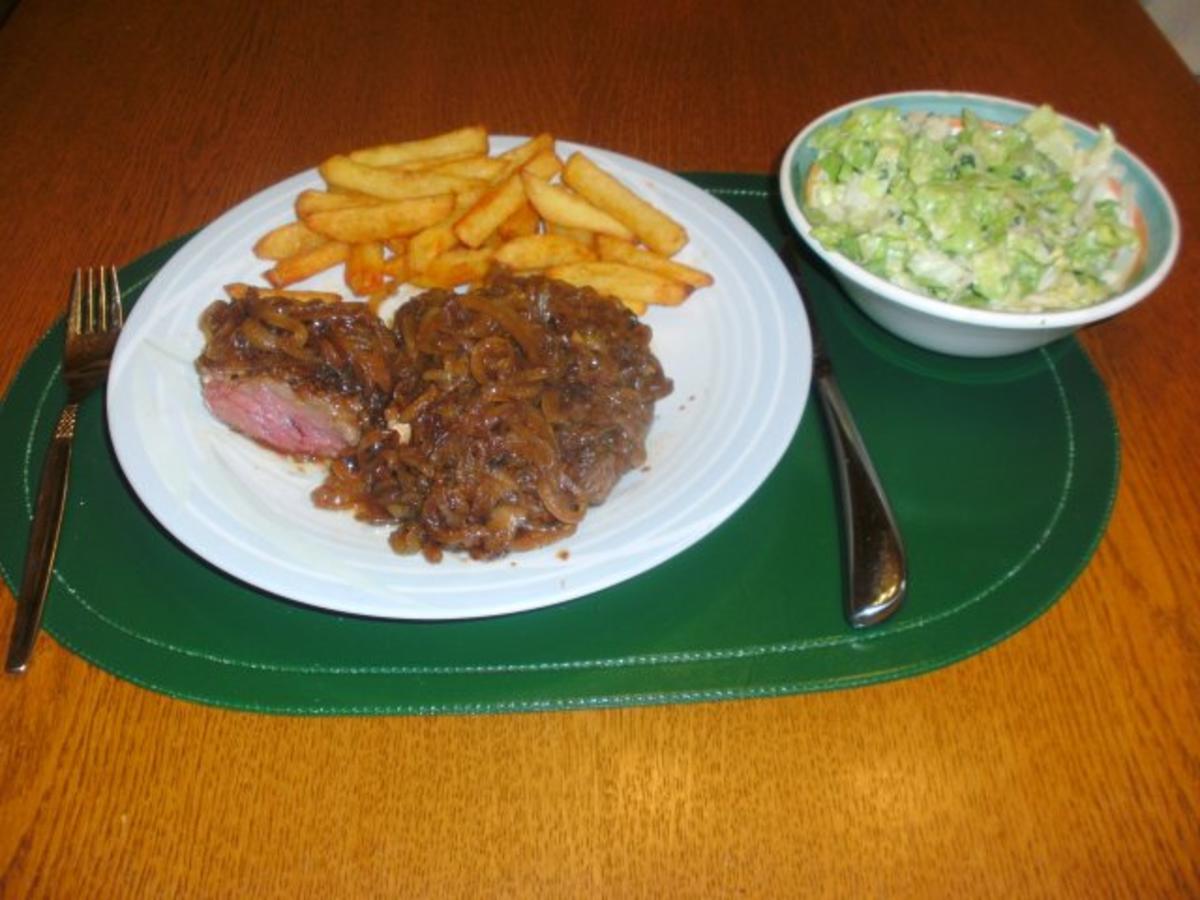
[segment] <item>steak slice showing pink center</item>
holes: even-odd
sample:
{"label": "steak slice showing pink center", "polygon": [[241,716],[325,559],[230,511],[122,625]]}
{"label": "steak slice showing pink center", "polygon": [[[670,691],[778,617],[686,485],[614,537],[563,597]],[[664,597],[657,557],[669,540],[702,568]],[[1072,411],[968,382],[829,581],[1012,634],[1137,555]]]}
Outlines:
{"label": "steak slice showing pink center", "polygon": [[364,429],[378,425],[391,398],[401,360],[394,335],[364,303],[307,303],[250,289],[241,297],[211,304],[199,321],[207,342],[196,364],[201,379],[204,402],[214,416],[238,432],[271,449],[290,455],[320,458],[334,457],[356,446]]}
{"label": "steak slice showing pink center", "polygon": [[232,429],[270,448],[286,454],[314,457],[333,457],[356,445],[360,436],[358,404],[338,403],[325,396],[299,396],[288,383],[266,376],[239,378],[209,376],[203,382],[203,398],[210,411]]}

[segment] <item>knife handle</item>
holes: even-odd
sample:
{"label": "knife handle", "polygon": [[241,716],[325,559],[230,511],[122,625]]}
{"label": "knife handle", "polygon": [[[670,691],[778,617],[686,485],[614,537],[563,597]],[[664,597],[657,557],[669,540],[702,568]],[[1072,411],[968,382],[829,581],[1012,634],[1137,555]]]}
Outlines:
{"label": "knife handle", "polygon": [[5,666],[8,673],[24,672],[39,632],[47,592],[57,550],[67,492],[77,409],[76,404],[67,404],[60,415],[53,438],[47,450],[40,479],[14,624]]}
{"label": "knife handle", "polygon": [[891,616],[904,600],[907,584],[906,559],[900,535],[884,491],[845,401],[832,375],[827,373],[817,379],[818,393],[829,430],[836,463],[842,511],[842,524],[847,572],[845,614],[850,626],[861,628],[876,624]]}

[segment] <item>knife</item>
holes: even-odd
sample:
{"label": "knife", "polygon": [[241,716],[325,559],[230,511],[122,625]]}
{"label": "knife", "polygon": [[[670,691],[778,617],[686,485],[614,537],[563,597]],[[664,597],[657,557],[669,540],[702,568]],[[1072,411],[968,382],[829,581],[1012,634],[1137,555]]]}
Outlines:
{"label": "knife", "polygon": [[886,620],[903,604],[907,588],[907,564],[901,536],[883,487],[840,388],[811,303],[801,286],[795,252],[789,254],[788,267],[800,293],[809,322],[813,348],[813,384],[821,405],[837,474],[841,524],[846,570],[845,617],[853,628],[866,628]]}

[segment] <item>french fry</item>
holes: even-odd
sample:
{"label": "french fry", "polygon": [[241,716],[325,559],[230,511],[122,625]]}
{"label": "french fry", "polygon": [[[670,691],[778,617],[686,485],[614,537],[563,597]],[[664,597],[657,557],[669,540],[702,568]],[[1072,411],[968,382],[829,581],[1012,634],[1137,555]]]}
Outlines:
{"label": "french fry", "polygon": [[664,276],[695,288],[706,287],[713,283],[713,277],[706,272],[660,255],[637,245],[601,234],[596,236],[596,249],[600,260],[626,263]]}
{"label": "french fry", "polygon": [[538,270],[560,265],[595,260],[596,254],[588,247],[569,237],[555,234],[534,234],[515,238],[506,242],[497,249],[494,257],[497,262],[519,271]]}
{"label": "french fry", "polygon": [[431,171],[454,176],[487,182],[491,182],[504,167],[504,162],[496,158],[484,156],[472,156],[443,162],[433,167]]}
{"label": "french fry", "polygon": [[526,200],[522,205],[499,226],[497,233],[502,240],[506,241],[518,237],[537,234],[540,228],[541,220],[536,211]]}
{"label": "french fry", "polygon": [[309,189],[302,192],[298,195],[294,205],[297,216],[302,219],[312,213],[357,206],[374,205],[382,202],[379,198],[356,192],[333,193]]}
{"label": "french fry", "polygon": [[[329,157],[318,168],[326,183],[325,190],[303,190],[294,201],[297,220],[268,231],[253,245],[254,253],[275,263],[265,276],[277,290],[342,263],[349,292],[378,306],[404,282],[421,287],[452,288],[481,282],[495,264],[521,273],[538,272],[580,286],[591,286],[642,315],[650,304],[678,305],[694,290],[714,283],[709,273],[669,258],[688,242],[687,232],[680,224],[579,152],[564,161],[556,152],[555,136],[545,131],[499,154],[489,155],[487,130],[473,126],[418,140],[370,147]],[[297,296],[328,297],[326,292],[290,291]]]}
{"label": "french fry", "polygon": [[346,261],[349,251],[349,244],[331,240],[314,248],[277,261],[274,267],[265,273],[265,277],[273,287],[282,288],[306,279]]}
{"label": "french fry", "polygon": [[[445,155],[419,159],[388,165],[377,166],[387,170],[394,171],[409,172],[435,170],[447,165],[470,159],[484,159],[488,157],[473,153],[452,153]],[[349,154],[353,158],[353,153]]]}
{"label": "french fry", "polygon": [[383,244],[377,240],[352,245],[347,257],[344,274],[345,281],[351,292],[359,296],[366,296],[383,290],[385,286],[385,278]]}
{"label": "french fry", "polygon": [[454,226],[463,216],[483,196],[483,189],[461,193],[456,196],[454,209],[446,218],[418,232],[409,239],[407,247],[407,265],[412,272],[424,271],[430,262],[439,255],[459,245],[459,240],[454,231]]}
{"label": "french fry", "polygon": [[450,193],[435,196],[413,198],[382,203],[372,206],[354,207],[312,213],[303,220],[309,228],[334,240],[349,243],[358,243],[414,234],[445,217],[454,208],[454,197]]}
{"label": "french fry", "polygon": [[555,141],[553,135],[549,133],[542,133],[497,156],[505,165],[493,178],[493,183],[497,183],[506,179],[523,168],[528,163],[544,151],[553,151]]}
{"label": "french fry", "polygon": [[539,151],[521,169],[544,180],[549,181],[556,177],[563,170],[563,162],[551,148]]}
{"label": "french fry", "polygon": [[547,276],[578,286],[592,287],[600,293],[614,297],[639,316],[644,314],[649,304],[677,305],[685,299],[691,291],[690,287],[652,272],[621,263],[600,261],[572,263],[548,268],[545,272]]}
{"label": "french fry", "polygon": [[280,260],[305,250],[311,249],[327,241],[327,238],[312,231],[301,222],[297,221],[280,226],[263,235],[254,245],[253,251],[256,256],[265,260]]}
{"label": "french fry", "polygon": [[569,237],[586,246],[592,247],[594,245],[596,234],[589,230],[581,228],[574,228],[553,223],[546,223],[546,229],[547,233],[558,234]]}
{"label": "french fry", "polygon": [[[410,274],[407,247],[402,247],[398,249],[393,249],[393,255],[385,260],[383,264],[383,270],[386,276],[396,284],[400,284],[409,280]],[[389,245],[394,244],[394,241],[388,241]]]}
{"label": "french fry", "polygon": [[396,165],[413,161],[459,154],[484,155],[488,152],[488,131],[481,126],[470,126],[427,138],[399,143],[387,144],[355,151],[349,155],[356,162],[374,166]]}
{"label": "french fry", "polygon": [[344,156],[335,156],[328,159],[319,166],[319,172],[330,185],[355,191],[388,200],[396,200],[430,196],[461,191],[478,185],[475,180],[436,172],[396,172],[363,164]]}
{"label": "french fry", "polygon": [[420,231],[409,239],[407,251],[407,266],[413,274],[425,271],[435,258],[459,245],[459,240],[455,234],[452,222],[441,222]]}
{"label": "french fry", "polygon": [[454,233],[461,242],[469,247],[478,248],[512,215],[525,203],[525,193],[518,175],[512,176],[485,192],[454,226]]}
{"label": "french fry", "polygon": [[576,152],[569,157],[564,167],[562,177],[564,182],[596,206],[620,221],[652,250],[668,257],[678,252],[689,241],[686,230],[666,214],[640,197],[582,153]]}
{"label": "french fry", "polygon": [[581,228],[626,239],[631,239],[635,236],[627,227],[610,215],[596,207],[582,197],[560,186],[552,184],[526,172],[522,172],[521,177],[528,200],[547,222],[574,228]]}
{"label": "french fry", "polygon": [[441,288],[448,289],[466,284],[477,284],[483,281],[492,266],[493,251],[489,248],[472,249],[468,248],[457,248],[445,252],[431,261],[424,271],[412,274],[412,282],[418,286],[426,288]]}
{"label": "french fry", "polygon": [[232,283],[225,286],[225,291],[230,298],[236,300],[244,300],[251,289],[255,290],[260,297],[286,299],[301,302],[312,302],[335,303],[343,300],[340,294],[334,292],[267,288],[248,285],[244,283]]}

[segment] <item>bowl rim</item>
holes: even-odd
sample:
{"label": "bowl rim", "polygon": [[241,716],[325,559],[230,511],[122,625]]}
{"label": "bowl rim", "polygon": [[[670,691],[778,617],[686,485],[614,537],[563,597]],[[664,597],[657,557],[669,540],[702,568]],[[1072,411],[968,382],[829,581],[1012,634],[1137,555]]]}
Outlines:
{"label": "bowl rim", "polygon": [[[1115,315],[1135,305],[1159,286],[1173,267],[1180,248],[1181,225],[1174,201],[1161,180],[1141,158],[1120,143],[1116,146],[1141,173],[1154,191],[1162,198],[1170,225],[1167,248],[1162,260],[1136,285],[1104,301],[1077,309],[1028,312],[978,309],[927,296],[897,285],[873,273],[839,253],[825,248],[811,235],[811,226],[797,199],[792,162],[807,139],[820,126],[859,107],[884,104],[901,99],[956,99],[996,103],[1031,112],[1037,105],[1012,98],[975,92],[917,89],[877,94],[847,102],[814,118],[792,138],[783,154],[779,174],[780,190],[785,211],[802,240],[839,274],[902,306],[937,318],[966,324],[1013,330],[1060,329],[1089,324]],[[1098,135],[1096,128],[1058,112],[1063,120],[1091,135]]]}

